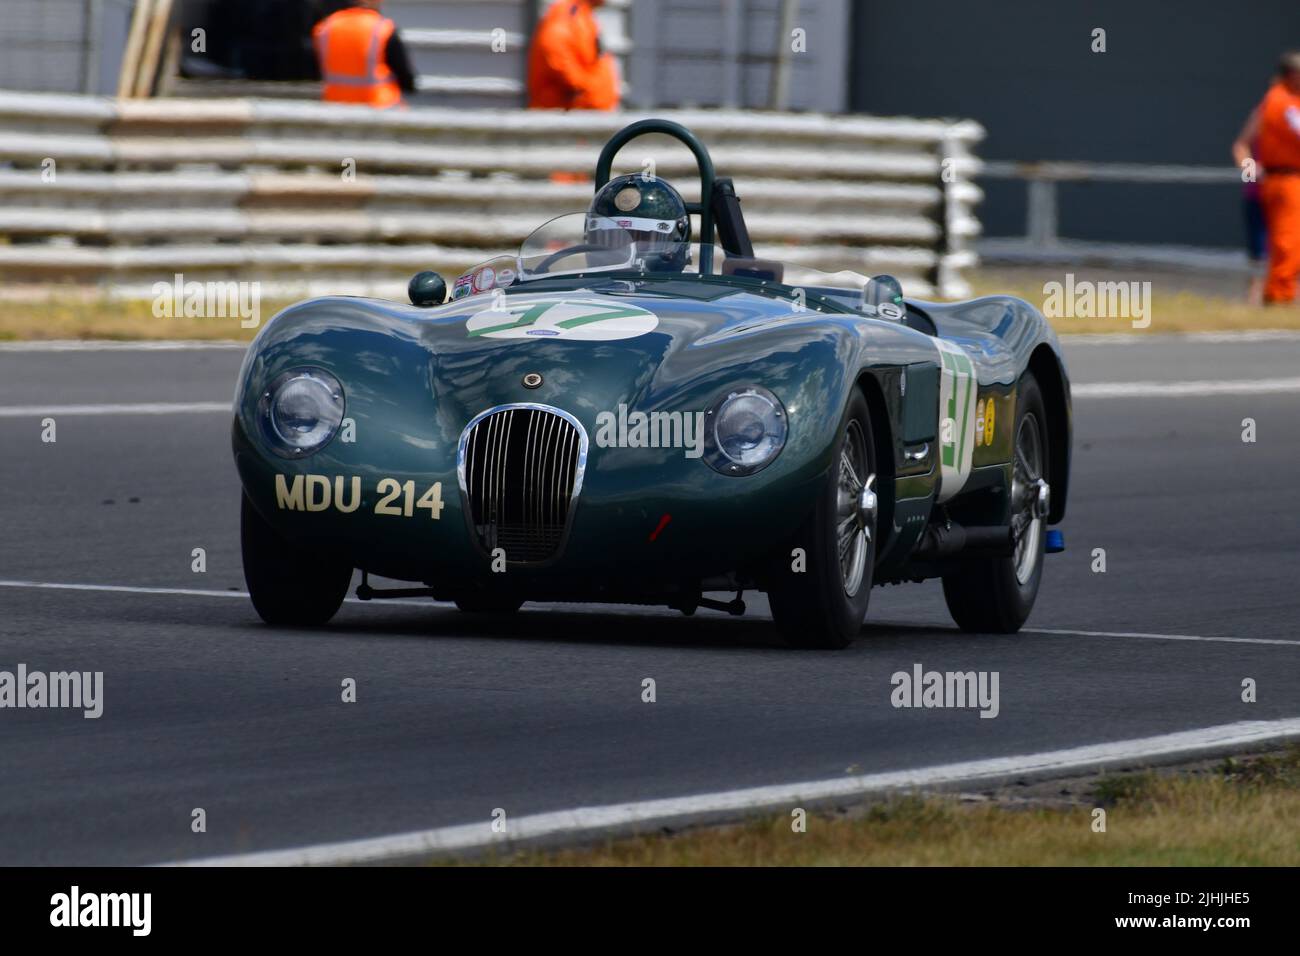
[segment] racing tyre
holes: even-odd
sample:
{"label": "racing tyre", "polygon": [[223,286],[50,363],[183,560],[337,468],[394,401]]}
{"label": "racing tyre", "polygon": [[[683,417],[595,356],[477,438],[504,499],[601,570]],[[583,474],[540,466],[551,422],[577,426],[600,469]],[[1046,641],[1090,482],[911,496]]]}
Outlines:
{"label": "racing tyre", "polygon": [[984,633],[1014,633],[1021,628],[1033,608],[1041,579],[1050,496],[1048,480],[1048,442],[1047,421],[1041,393],[1032,374],[1027,371],[1021,378],[1016,412],[1011,503],[1011,523],[1015,550],[1011,556],[971,560],[942,578],[945,599],[952,617],[962,630]]}
{"label": "racing tyre", "polygon": [[[801,648],[840,649],[848,646],[859,633],[867,610],[871,590],[875,553],[877,507],[874,446],[868,405],[860,390],[854,389],[840,426],[838,443],[827,478],[807,519],[783,553],[777,553],[768,597],[775,622],[788,644]],[[793,548],[804,549],[806,567],[800,572],[793,567]]]}
{"label": "racing tyre", "polygon": [[267,625],[313,627],[327,623],[339,609],[350,585],[353,569],[317,549],[296,545],[279,536],[254,508],[245,494],[242,501],[241,518],[241,548],[245,579],[254,608]]}

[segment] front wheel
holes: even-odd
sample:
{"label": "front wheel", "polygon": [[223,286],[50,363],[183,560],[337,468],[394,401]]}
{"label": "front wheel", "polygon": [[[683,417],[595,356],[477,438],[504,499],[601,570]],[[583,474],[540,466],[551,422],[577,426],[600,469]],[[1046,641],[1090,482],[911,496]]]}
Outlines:
{"label": "front wheel", "polygon": [[985,633],[1014,633],[1024,625],[1034,605],[1041,580],[1047,519],[1050,505],[1047,419],[1041,393],[1032,374],[1027,372],[1021,377],[1017,406],[1011,499],[1011,524],[1014,546],[1012,555],[990,559],[972,559],[943,577],[944,598],[955,622],[965,631]]}
{"label": "front wheel", "polygon": [[861,629],[870,597],[875,556],[877,497],[874,445],[869,410],[863,394],[855,388],[841,422],[836,449],[826,481],[803,526],[783,551],[777,554],[768,593],[773,618],[789,645],[806,648],[839,649],[849,646]]}
{"label": "front wheel", "polygon": [[315,548],[299,545],[282,538],[256,510],[245,495],[242,500],[241,519],[241,547],[245,579],[254,608],[267,625],[313,627],[325,624],[335,615],[345,598],[353,573],[352,567]]}

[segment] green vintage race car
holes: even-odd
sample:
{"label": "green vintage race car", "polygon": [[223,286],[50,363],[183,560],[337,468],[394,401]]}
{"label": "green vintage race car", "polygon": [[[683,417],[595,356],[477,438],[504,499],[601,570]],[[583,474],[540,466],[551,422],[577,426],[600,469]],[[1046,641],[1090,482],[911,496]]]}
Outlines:
{"label": "green vintage race car", "polygon": [[[591,209],[544,225],[519,250],[470,270],[451,289],[432,272],[411,280],[411,303],[329,296],[296,304],[268,322],[246,354],[236,392],[232,445],[243,488],[242,555],[253,606],[270,625],[321,625],[335,614],[360,568],[359,596],[429,596],[474,612],[513,612],[525,601],[607,602],[744,612],[743,591],[766,591],[776,625],[794,646],[844,648],[861,629],[872,585],[940,577],[952,616],[965,630],[1013,632],[1025,622],[1036,598],[1046,550],[1058,550],[1071,463],[1071,392],[1057,339],[1041,315],[1025,301],[1000,295],[949,305],[904,299],[897,280],[801,270],[755,256],[731,180],[716,177],[706,149],[687,129],[666,121],[645,119],[616,134],[600,154]],[[687,204],[670,184],[643,176],[609,176],[615,153],[643,133],[669,133],[697,156],[702,200]],[[373,588],[369,575],[416,583],[414,587]]]}

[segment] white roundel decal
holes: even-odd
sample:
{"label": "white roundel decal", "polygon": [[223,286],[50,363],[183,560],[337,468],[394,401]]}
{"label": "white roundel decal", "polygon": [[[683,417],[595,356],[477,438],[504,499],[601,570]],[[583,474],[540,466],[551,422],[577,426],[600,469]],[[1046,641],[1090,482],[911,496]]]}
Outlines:
{"label": "white roundel decal", "polygon": [[644,309],[611,300],[538,298],[511,296],[498,306],[476,313],[467,320],[467,330],[470,337],[522,339],[531,338],[562,338],[593,341],[604,341],[631,338],[648,333],[658,326],[658,316]]}

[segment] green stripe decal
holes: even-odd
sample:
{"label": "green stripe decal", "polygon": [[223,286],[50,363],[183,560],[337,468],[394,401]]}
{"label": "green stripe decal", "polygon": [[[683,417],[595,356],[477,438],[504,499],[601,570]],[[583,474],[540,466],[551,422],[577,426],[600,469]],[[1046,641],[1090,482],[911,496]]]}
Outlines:
{"label": "green stripe decal", "polygon": [[969,359],[964,355],[960,358],[967,368],[966,390],[962,402],[962,412],[963,416],[961,426],[957,458],[958,463],[963,460],[967,427],[971,412],[972,404],[969,400],[975,379],[973,365]]}
{"label": "green stripe decal", "polygon": [[593,313],[564,320],[556,323],[556,327],[568,329],[596,322],[619,318],[640,316],[645,314],[644,310],[638,309],[616,309]]}
{"label": "green stripe decal", "polygon": [[551,302],[547,302],[534,305],[513,321],[493,326],[484,327],[469,332],[469,337],[481,336],[510,329],[534,324],[544,313],[557,303]]}
{"label": "green stripe decal", "polygon": [[[954,379],[950,394],[946,411],[946,418],[954,423],[952,427],[956,428],[956,384],[955,379],[956,371],[952,357],[947,351],[941,351],[942,362],[945,369],[953,373]],[[941,445],[942,463],[950,467],[954,465],[955,442],[942,441],[941,433]]]}

